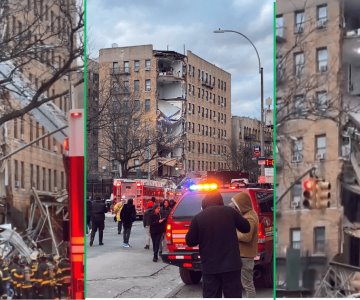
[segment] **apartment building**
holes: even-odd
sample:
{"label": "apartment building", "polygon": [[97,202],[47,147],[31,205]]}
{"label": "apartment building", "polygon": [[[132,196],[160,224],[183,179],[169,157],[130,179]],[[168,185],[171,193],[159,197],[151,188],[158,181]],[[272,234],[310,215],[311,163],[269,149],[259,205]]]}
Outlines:
{"label": "apartment building", "polygon": [[88,126],[86,132],[86,142],[87,140],[86,148],[87,158],[86,156],[87,164],[87,179],[97,179],[102,176],[99,173],[98,132],[98,122],[95,121],[98,119],[99,111],[99,65],[97,61],[89,58],[87,60],[87,79],[86,83],[87,91],[87,100],[86,104],[87,108],[87,122]]}
{"label": "apartment building", "polygon": [[[287,281],[285,277],[286,257],[289,248],[299,250],[303,269],[311,267],[317,270],[317,280],[328,263],[338,254],[343,252],[343,203],[342,182],[345,173],[343,169],[350,157],[349,137],[345,133],[349,116],[349,98],[359,101],[354,81],[357,75],[360,56],[355,51],[359,46],[356,28],[360,27],[355,12],[359,11],[359,2],[355,1],[324,0],[304,1],[297,0],[292,1],[279,0],[277,4],[276,30],[277,52],[277,197],[282,199],[277,205],[277,244],[278,286]],[[303,206],[303,190],[301,177],[310,177],[309,169],[317,166],[316,175],[331,183],[331,191],[330,206],[322,209],[308,209]]]}
{"label": "apartment building", "polygon": [[[101,49],[99,57],[99,77],[101,86],[109,77],[116,78],[121,77],[121,85],[126,95],[117,91],[119,87],[115,86],[116,99],[123,99],[128,100],[132,97],[136,103],[137,111],[141,111],[141,117],[148,122],[148,130],[156,128],[163,134],[174,137],[172,145],[163,146],[159,145],[151,145],[148,151],[152,153],[159,152],[159,157],[148,164],[141,166],[135,175],[151,173],[151,176],[165,176],[169,177],[183,175],[190,171],[218,170],[227,168],[224,156],[228,150],[227,141],[230,137],[231,123],[230,119],[231,103],[231,78],[230,74],[189,51],[185,54],[166,50],[154,50],[152,45],[148,45],[125,47],[119,47],[115,44],[112,48]],[[108,169],[116,171],[116,167],[111,166],[111,154],[108,154],[110,159],[100,160],[99,165],[104,166],[108,165]],[[134,165],[139,164],[139,157],[130,162]],[[99,132],[99,145],[103,142]],[[100,104],[104,101],[100,94]],[[107,155],[103,152],[102,157]]]}
{"label": "apartment building", "polygon": [[[75,101],[75,90],[73,84],[80,78],[77,73],[70,74],[66,70],[76,66],[75,61],[69,62],[69,48],[71,25],[75,26],[76,14],[74,1],[18,1],[11,0],[2,2],[1,12],[3,49],[4,53],[15,53],[14,59],[2,61],[1,66],[3,71],[14,67],[13,84],[20,92],[8,91],[0,95],[0,104],[3,114],[9,113],[11,108],[19,108],[25,106],[30,98],[25,95],[34,95],[35,91],[39,91],[39,99],[53,97],[52,101],[46,103],[24,115],[6,122],[0,128],[2,156],[10,154],[17,149],[37,140],[34,144],[30,145],[19,152],[0,162],[0,195],[2,204],[17,209],[26,217],[30,203],[33,187],[41,195],[53,196],[61,190],[66,188],[66,177],[63,161],[63,141],[66,134],[65,130],[40,139],[44,135],[67,124],[66,115],[70,108],[77,104],[82,103],[82,99]],[[41,89],[51,77],[58,73],[63,75],[47,88]],[[12,48],[11,52],[7,52],[6,45]],[[31,48],[25,48],[27,44],[32,44]]]}
{"label": "apartment building", "polygon": [[[257,161],[252,159],[255,157],[255,149],[260,149],[261,144],[260,139],[260,121],[253,118],[236,116],[232,116],[231,121],[232,125],[231,134],[232,132],[230,150],[232,153],[231,157],[232,159],[231,163],[234,168],[242,170],[248,174],[251,182],[257,182],[260,175],[260,167]],[[269,158],[273,158],[273,152],[272,148],[273,138],[273,130],[269,127],[263,127],[264,135],[264,157]]]}

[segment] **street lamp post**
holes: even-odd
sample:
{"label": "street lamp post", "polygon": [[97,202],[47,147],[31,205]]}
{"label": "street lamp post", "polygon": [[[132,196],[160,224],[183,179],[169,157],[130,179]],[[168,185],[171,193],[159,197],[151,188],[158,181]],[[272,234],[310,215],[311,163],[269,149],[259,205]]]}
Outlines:
{"label": "street lamp post", "polygon": [[[236,33],[242,36],[250,42],[256,52],[258,60],[260,77],[261,79],[261,111],[260,132],[260,153],[261,157],[264,157],[264,136],[263,132],[264,120],[264,105],[263,78],[263,67],[261,67],[261,63],[259,54],[256,47],[255,46],[251,40],[246,36],[240,32],[233,30],[223,30],[219,28],[218,30],[215,30],[212,32],[217,33],[224,33],[229,32]],[[265,166],[261,165],[261,175],[264,176],[264,167]]]}

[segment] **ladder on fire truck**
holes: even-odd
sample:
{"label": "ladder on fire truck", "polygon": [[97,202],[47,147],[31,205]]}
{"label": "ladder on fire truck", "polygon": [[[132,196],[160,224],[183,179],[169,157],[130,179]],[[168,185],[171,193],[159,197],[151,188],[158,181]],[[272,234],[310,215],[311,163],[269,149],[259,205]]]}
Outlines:
{"label": "ladder on fire truck", "polygon": [[314,298],[341,298],[348,297],[356,293],[360,286],[359,275],[360,277],[360,267],[354,266],[333,261],[331,261],[327,271],[319,286],[314,295]]}

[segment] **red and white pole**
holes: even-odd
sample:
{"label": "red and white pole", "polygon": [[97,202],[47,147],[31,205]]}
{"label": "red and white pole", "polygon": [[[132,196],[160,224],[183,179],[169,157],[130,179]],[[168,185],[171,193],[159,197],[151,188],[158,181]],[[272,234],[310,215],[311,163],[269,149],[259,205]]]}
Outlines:
{"label": "red and white pole", "polygon": [[70,224],[70,248],[71,278],[71,299],[84,299],[84,109],[72,109],[69,113],[69,196]]}

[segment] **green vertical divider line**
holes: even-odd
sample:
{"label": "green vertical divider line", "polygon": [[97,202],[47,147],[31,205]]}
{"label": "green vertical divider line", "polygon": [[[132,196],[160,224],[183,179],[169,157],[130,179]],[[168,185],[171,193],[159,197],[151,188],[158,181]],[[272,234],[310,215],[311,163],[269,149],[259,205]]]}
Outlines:
{"label": "green vertical divider line", "polygon": [[86,0],[84,0],[84,43],[84,93],[83,91],[84,97],[84,153],[84,298],[86,298],[87,291],[86,286],[87,288],[86,271],[86,247],[87,243],[86,234],[86,206],[87,190],[86,186],[87,178],[87,163],[86,165],[87,157],[87,137],[86,132],[87,132],[86,128],[87,120],[87,87],[86,89],[87,83],[87,48],[86,50],[87,44],[87,23],[86,4]]}
{"label": "green vertical divider line", "polygon": [[276,118],[276,1],[274,2],[273,23],[273,36],[274,40],[273,45],[274,45],[273,52],[273,97],[274,101],[273,110],[273,142],[274,164],[274,190],[273,195],[274,193],[273,205],[274,209],[273,214],[273,237],[274,235],[273,244],[273,296],[276,300],[276,237],[276,227],[277,229],[276,222],[276,183],[276,123],[277,125]]}

